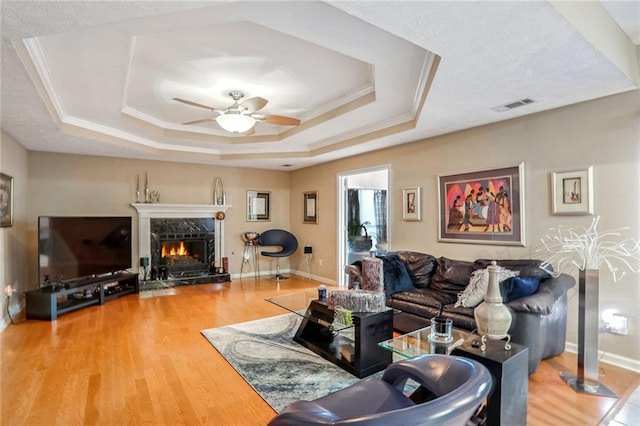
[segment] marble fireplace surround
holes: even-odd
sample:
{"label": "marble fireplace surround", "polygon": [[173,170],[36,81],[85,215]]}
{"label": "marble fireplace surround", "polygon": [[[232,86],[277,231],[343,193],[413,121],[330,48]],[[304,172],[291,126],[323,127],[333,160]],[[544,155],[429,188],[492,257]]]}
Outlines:
{"label": "marble fireplace surround", "polygon": [[[216,212],[226,212],[232,206],[226,205],[174,204],[148,203],[133,203],[132,206],[138,211],[138,233],[139,257],[147,257],[151,258],[151,234],[150,219],[155,218],[174,218],[178,219],[195,218],[215,218]],[[219,235],[224,235],[224,220],[214,220],[216,237]],[[220,238],[219,253],[216,253],[216,259],[221,259],[224,255],[224,238]]]}

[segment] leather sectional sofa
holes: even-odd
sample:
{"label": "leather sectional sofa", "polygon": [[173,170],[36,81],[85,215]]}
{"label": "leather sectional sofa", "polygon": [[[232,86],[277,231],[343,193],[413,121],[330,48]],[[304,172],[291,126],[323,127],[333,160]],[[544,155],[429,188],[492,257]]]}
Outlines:
{"label": "leather sectional sofa", "polygon": [[[454,327],[471,331],[476,329],[473,307],[455,306],[459,296],[469,284],[472,273],[485,268],[491,263],[492,259],[480,259],[473,262],[457,260],[409,251],[398,251],[379,256],[383,261],[384,282],[388,306],[400,310],[394,317],[394,330],[405,333],[430,325],[430,319],[438,315],[453,319]],[[540,267],[542,261],[530,259],[496,260],[499,266],[518,273],[519,277],[537,277],[538,281],[536,293],[505,302],[512,314],[512,324],[509,332],[513,342],[527,346],[529,350],[529,374],[534,373],[542,359],[561,354],[565,349],[567,313],[567,291],[575,285],[574,277],[564,274],[554,277]],[[359,266],[357,262],[349,268],[357,273]]]}

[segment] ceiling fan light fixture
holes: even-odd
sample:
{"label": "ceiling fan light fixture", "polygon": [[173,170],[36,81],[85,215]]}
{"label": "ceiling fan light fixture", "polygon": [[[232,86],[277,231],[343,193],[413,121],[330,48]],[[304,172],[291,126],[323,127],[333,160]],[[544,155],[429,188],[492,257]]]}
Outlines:
{"label": "ceiling fan light fixture", "polygon": [[217,123],[225,130],[234,133],[243,133],[251,129],[255,124],[256,120],[250,116],[242,114],[235,112],[228,112],[221,115],[216,118]]}

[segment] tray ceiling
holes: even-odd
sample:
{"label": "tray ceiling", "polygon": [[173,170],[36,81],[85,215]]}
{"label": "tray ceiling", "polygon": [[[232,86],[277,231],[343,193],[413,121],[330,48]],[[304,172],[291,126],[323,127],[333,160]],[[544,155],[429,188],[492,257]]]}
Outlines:
{"label": "tray ceiling", "polygon": [[[640,18],[638,2],[575,3],[519,2],[245,2],[10,2],[2,2],[2,128],[30,150],[278,169],[295,169],[369,151],[475,127],[638,88],[638,28],[628,16]],[[232,103],[229,90],[242,90],[247,98],[262,97],[269,101],[260,113],[290,116],[302,121],[298,127],[257,123],[255,133],[249,136],[226,133],[212,121],[187,126],[181,123],[213,117],[212,112],[171,100],[176,97],[223,109]],[[527,98],[533,100],[513,109],[495,108]]]}

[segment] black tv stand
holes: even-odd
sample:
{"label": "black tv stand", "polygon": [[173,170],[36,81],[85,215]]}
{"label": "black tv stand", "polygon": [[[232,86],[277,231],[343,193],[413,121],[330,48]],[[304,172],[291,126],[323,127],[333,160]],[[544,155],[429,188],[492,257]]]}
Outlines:
{"label": "black tv stand", "polygon": [[26,293],[26,313],[27,319],[56,320],[59,315],[97,304],[102,305],[107,301],[125,295],[139,292],[138,277],[137,273],[120,272],[103,276],[93,276],[57,282]]}

